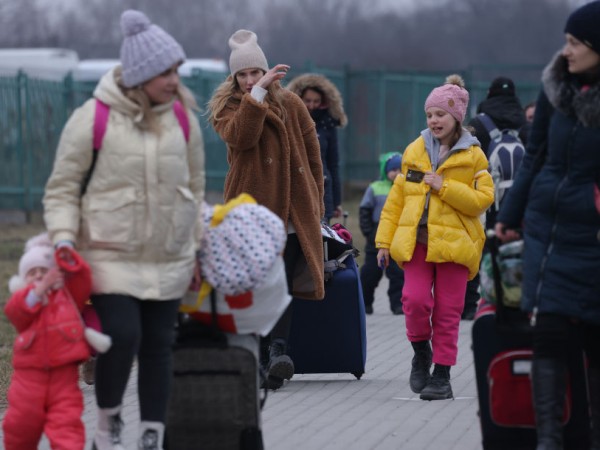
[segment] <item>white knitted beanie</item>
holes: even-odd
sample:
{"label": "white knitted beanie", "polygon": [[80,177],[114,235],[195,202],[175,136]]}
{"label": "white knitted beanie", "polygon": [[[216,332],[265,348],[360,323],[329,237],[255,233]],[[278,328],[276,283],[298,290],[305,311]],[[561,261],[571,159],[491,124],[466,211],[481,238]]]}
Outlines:
{"label": "white knitted beanie", "polygon": [[121,28],[124,35],[120,55],[122,70],[122,81],[124,86],[130,88],[141,84],[162,73],[178,62],[183,62],[186,56],[182,47],[173,37],[158,26],[151,23],[147,16],[140,11],[132,10],[127,10],[121,14]]}
{"label": "white knitted beanie", "polygon": [[9,281],[9,288],[10,292],[14,292],[26,286],[25,277],[30,270],[37,267],[43,267],[49,269],[56,266],[54,258],[54,249],[51,241],[47,233],[43,233],[30,238],[26,243],[24,253],[19,262],[19,270],[18,275],[14,275]]}
{"label": "white knitted beanie", "polygon": [[229,64],[231,75],[235,76],[236,73],[242,70],[254,68],[260,68],[266,73],[269,69],[266,57],[257,42],[257,35],[251,31],[240,29],[233,34],[229,40],[229,46],[231,50]]}

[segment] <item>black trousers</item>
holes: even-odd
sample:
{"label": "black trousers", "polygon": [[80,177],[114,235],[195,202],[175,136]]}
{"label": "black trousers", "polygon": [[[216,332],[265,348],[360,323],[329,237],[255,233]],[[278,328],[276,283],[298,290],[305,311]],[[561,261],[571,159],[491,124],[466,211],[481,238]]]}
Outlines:
{"label": "black trousers", "polygon": [[[377,257],[377,252],[367,251],[365,255],[363,266],[361,267],[360,274],[361,283],[363,291],[363,296],[365,305],[372,305],[374,301],[374,293],[380,281],[383,276],[384,270],[378,266]],[[385,269],[385,273],[389,280],[389,286],[387,292],[391,309],[402,305],[401,299],[404,282],[404,271],[390,257],[390,262],[387,268]]]}
{"label": "black trousers", "polygon": [[158,301],[142,300],[126,295],[110,294],[106,295],[93,295],[91,299],[99,317],[103,332],[109,335],[113,342],[109,351],[98,356],[96,368],[95,391],[98,408],[111,408],[121,405],[133,362],[136,355],[138,360],[138,392],[141,420],[146,421],[165,422],[167,405],[172,377],[172,347],[174,340],[179,300]]}
{"label": "black trousers", "polygon": [[[291,296],[291,289],[295,267],[298,261],[303,255],[301,247],[296,233],[290,233],[288,236],[283,256],[289,292]],[[288,342],[291,327],[292,313],[292,304],[290,303],[266,339],[267,342],[278,339]]]}
{"label": "black trousers", "polygon": [[556,314],[538,314],[533,333],[533,346],[534,358],[539,359],[547,358],[554,359],[560,359],[566,363],[568,353],[574,350],[569,347],[574,344],[584,349],[588,360],[589,368],[600,369],[600,326],[580,321],[577,321],[565,316]]}
{"label": "black trousers", "polygon": [[467,282],[467,287],[465,295],[465,310],[470,308],[475,309],[479,300],[481,296],[479,292],[480,278],[479,272],[473,279]]}

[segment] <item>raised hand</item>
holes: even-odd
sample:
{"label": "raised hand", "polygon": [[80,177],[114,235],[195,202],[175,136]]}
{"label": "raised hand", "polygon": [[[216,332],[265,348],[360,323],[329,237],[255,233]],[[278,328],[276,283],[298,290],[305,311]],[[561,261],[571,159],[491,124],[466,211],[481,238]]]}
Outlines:
{"label": "raised hand", "polygon": [[274,81],[283,79],[287,74],[287,72],[290,68],[290,66],[285,64],[277,64],[266,72],[258,81],[255,85],[262,88],[267,89],[270,84]]}
{"label": "raised hand", "polygon": [[63,285],[64,281],[64,276],[62,272],[58,268],[54,267],[54,268],[49,269],[47,273],[42,277],[41,281],[37,282],[35,286],[34,291],[38,297],[42,297],[48,290],[55,289]]}
{"label": "raised hand", "polygon": [[68,264],[70,265],[74,265],[75,264],[75,260],[72,255],[73,248],[68,246],[62,246],[57,248],[56,253],[58,258],[64,261]]}

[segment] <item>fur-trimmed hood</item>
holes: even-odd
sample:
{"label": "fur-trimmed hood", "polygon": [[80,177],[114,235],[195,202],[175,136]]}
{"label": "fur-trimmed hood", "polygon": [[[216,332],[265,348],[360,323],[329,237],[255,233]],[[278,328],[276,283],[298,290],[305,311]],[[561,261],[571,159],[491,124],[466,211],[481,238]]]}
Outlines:
{"label": "fur-trimmed hood", "polygon": [[340,127],[345,127],[348,121],[347,117],[344,111],[342,97],[339,91],[333,83],[323,75],[307,73],[299,76],[293,79],[286,87],[300,97],[306,88],[315,87],[324,93],[325,98],[323,99],[324,109],[328,109],[330,116],[340,122]]}
{"label": "fur-trimmed hood", "polygon": [[551,104],[558,110],[570,116],[576,116],[579,121],[586,127],[600,128],[600,82],[596,81],[584,92],[581,91],[581,83],[576,76],[574,76],[568,72],[568,64],[566,59],[559,51],[553,58],[543,71],[542,80],[544,90]]}

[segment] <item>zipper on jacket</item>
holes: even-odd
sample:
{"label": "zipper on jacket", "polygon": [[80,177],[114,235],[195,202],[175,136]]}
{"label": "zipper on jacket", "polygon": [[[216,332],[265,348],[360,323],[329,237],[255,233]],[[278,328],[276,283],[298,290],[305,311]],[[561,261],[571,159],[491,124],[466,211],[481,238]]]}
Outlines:
{"label": "zipper on jacket", "polygon": [[[545,254],[541,262],[538,274],[539,277],[536,289],[535,300],[532,316],[530,322],[532,326],[535,326],[537,313],[541,302],[541,289],[542,289],[546,263],[553,250],[557,227],[556,214],[552,227],[550,241]],[[558,198],[558,194],[568,177],[565,176],[558,185],[554,197],[554,203],[555,211]]]}
{"label": "zipper on jacket", "polygon": [[47,311],[43,308],[49,308],[50,302],[48,297],[49,293],[44,293],[45,299],[39,300],[42,301],[46,300],[46,304],[42,304],[42,308],[40,311],[41,317],[43,324],[41,331],[42,331],[44,346],[44,357],[46,369],[50,369],[50,363],[49,352],[50,350],[48,346],[48,334]]}

